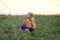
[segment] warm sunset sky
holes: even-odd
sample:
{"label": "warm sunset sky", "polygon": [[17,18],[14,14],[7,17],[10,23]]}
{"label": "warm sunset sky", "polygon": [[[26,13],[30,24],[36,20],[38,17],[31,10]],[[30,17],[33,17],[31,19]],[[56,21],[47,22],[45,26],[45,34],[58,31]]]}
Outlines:
{"label": "warm sunset sky", "polygon": [[60,12],[60,0],[0,0],[0,14],[4,14],[2,13],[9,14],[10,13],[15,15],[16,14],[26,14],[28,12],[32,12],[36,14],[36,13],[39,14],[59,14]]}

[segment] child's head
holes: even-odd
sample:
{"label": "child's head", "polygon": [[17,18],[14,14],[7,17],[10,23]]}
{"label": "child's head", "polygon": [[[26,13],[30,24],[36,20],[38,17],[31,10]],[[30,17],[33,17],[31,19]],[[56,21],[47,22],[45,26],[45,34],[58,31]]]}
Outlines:
{"label": "child's head", "polygon": [[29,12],[27,15],[28,18],[32,18],[34,16],[33,13]]}

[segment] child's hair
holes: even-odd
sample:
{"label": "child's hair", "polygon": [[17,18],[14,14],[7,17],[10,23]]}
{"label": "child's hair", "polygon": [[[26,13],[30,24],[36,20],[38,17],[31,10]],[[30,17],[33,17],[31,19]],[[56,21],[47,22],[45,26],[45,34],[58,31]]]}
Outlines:
{"label": "child's hair", "polygon": [[34,16],[33,13],[29,12],[27,15],[27,17],[33,16],[32,17]]}

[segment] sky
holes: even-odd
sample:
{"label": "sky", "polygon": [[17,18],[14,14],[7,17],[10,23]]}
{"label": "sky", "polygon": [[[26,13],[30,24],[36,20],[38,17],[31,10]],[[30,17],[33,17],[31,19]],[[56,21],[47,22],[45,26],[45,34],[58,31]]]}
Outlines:
{"label": "sky", "polygon": [[19,14],[17,15],[27,14],[28,12],[32,12],[36,14],[47,14],[45,15],[52,14],[60,14],[60,0],[0,0],[0,14],[10,14],[15,15]]}

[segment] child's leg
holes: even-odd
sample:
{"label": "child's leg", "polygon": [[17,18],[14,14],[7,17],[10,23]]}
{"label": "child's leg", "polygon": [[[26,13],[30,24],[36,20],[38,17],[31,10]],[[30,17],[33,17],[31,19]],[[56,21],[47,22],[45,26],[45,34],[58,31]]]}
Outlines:
{"label": "child's leg", "polygon": [[28,27],[27,29],[27,26],[23,25],[22,27],[21,25],[21,29],[24,31],[27,31]]}
{"label": "child's leg", "polygon": [[33,28],[29,28],[29,30],[31,34],[31,36],[34,36],[34,29]]}

